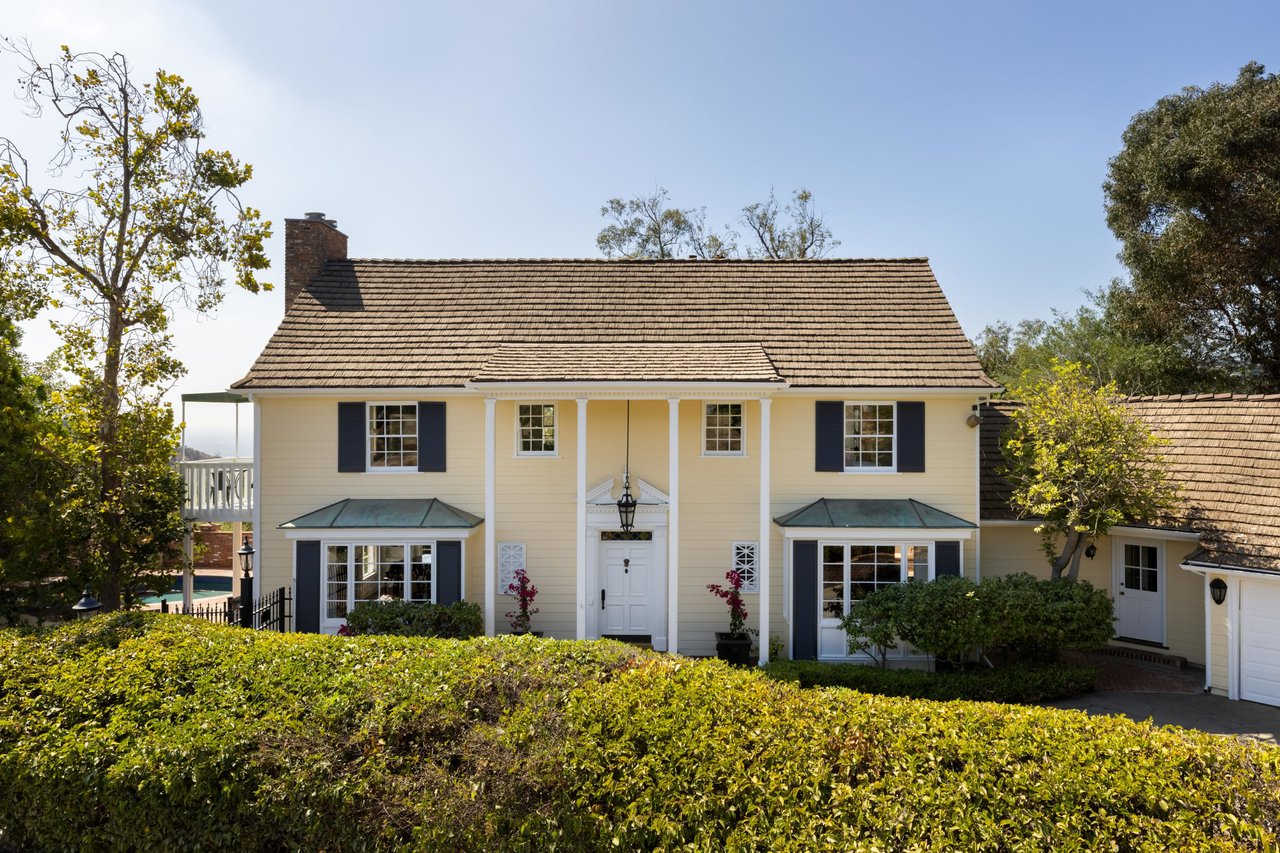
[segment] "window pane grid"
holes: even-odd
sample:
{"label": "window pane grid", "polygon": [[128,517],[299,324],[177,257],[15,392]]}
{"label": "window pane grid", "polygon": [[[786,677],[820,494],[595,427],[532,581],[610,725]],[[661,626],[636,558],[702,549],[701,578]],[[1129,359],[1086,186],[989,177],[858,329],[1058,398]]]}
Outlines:
{"label": "window pane grid", "polygon": [[740,455],[744,453],[743,438],[743,416],[741,403],[708,403],[704,409],[704,452],[708,454]]}
{"label": "window pane grid", "polygon": [[870,404],[848,403],[845,407],[845,468],[892,468],[894,447],[894,404]]}
{"label": "window pane grid", "polygon": [[555,404],[518,404],[518,425],[519,453],[524,454],[553,454],[556,450],[555,425]]}
{"label": "window pane grid", "polygon": [[434,543],[397,544],[351,544],[327,545],[325,553],[325,614],[327,619],[344,619],[354,605],[363,601],[382,601],[407,599],[412,601],[431,602],[434,595]]}
{"label": "window pane grid", "polygon": [[822,590],[821,613],[824,618],[839,619],[846,615],[852,602],[861,600],[877,589],[902,583],[913,578],[928,580],[930,546],[926,544],[909,545],[893,544],[822,545]]}
{"label": "window pane grid", "polygon": [[369,409],[369,465],[373,468],[417,468],[417,404],[370,404]]}

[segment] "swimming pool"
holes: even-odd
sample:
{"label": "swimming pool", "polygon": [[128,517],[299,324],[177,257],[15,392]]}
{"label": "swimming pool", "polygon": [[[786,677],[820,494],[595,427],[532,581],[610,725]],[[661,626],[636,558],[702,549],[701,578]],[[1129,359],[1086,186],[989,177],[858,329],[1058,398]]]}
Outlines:
{"label": "swimming pool", "polygon": [[[232,588],[232,578],[227,575],[209,575],[195,574],[194,581],[193,600],[230,595]],[[172,603],[179,603],[183,600],[182,589],[182,577],[179,575],[174,577],[170,591],[162,595],[148,595],[137,600],[143,605],[153,605],[160,604],[162,600]]]}

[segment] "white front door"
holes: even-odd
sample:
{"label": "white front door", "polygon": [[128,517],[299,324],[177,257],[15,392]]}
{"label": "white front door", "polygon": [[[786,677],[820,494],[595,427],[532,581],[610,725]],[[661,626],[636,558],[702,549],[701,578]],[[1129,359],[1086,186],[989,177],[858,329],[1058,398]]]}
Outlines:
{"label": "white front door", "polygon": [[601,581],[600,599],[601,611],[599,633],[603,635],[635,636],[640,635],[652,636],[652,621],[655,615],[651,540],[617,539],[602,541],[599,577]]}
{"label": "white front door", "polygon": [[1164,599],[1164,573],[1162,548],[1157,544],[1132,541],[1118,541],[1116,554],[1117,592],[1116,600],[1117,622],[1116,634],[1118,638],[1145,641],[1164,645],[1165,640]]}

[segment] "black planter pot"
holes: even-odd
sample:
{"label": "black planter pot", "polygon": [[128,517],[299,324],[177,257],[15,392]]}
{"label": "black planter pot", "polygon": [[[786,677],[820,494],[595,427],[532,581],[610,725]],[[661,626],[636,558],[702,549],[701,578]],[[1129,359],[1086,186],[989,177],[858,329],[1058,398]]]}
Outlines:
{"label": "black planter pot", "polygon": [[543,631],[512,631],[512,636],[519,636],[530,635],[534,637],[539,638],[543,637]]}
{"label": "black planter pot", "polygon": [[751,666],[751,636],[743,633],[735,634],[716,632],[716,649],[718,658],[736,666]]}

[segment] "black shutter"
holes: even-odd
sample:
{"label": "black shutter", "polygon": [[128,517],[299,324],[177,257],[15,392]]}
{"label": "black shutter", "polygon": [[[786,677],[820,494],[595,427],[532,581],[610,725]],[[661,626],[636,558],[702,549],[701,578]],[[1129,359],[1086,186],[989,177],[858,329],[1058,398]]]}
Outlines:
{"label": "black shutter", "polygon": [[442,472],[446,470],[446,430],[445,415],[446,411],[444,402],[418,402],[418,472]]}
{"label": "black shutter", "polygon": [[817,401],[815,405],[815,471],[844,471],[844,403],[840,401]]}
{"label": "black shutter", "polygon": [[961,576],[960,541],[937,541],[935,545],[935,577],[950,576]]}
{"label": "black shutter", "polygon": [[366,470],[366,431],[367,427],[366,406],[365,402],[339,402],[338,407],[338,472],[362,472]]}
{"label": "black shutter", "polygon": [[818,634],[818,542],[810,540],[793,541],[792,630],[792,640],[791,659],[810,660],[817,658]]}
{"label": "black shutter", "polygon": [[897,460],[897,472],[925,472],[925,425],[924,420],[925,406],[924,402],[897,402],[897,427],[898,437]]}
{"label": "black shutter", "polygon": [[294,616],[295,630],[301,632],[319,633],[320,627],[321,586],[321,542],[315,539],[295,542],[295,564],[296,574],[294,604]]}
{"label": "black shutter", "polygon": [[436,578],[436,604],[452,604],[462,599],[461,581],[462,577],[461,555],[462,550],[460,541],[439,541],[436,546],[437,551],[435,560]]}

